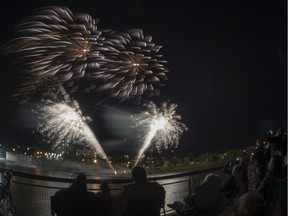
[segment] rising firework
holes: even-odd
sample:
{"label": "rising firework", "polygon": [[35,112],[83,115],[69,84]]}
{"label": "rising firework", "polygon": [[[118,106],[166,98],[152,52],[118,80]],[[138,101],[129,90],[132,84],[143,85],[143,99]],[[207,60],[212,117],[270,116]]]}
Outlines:
{"label": "rising firework", "polygon": [[101,45],[104,38],[100,37],[101,32],[97,30],[97,26],[98,20],[93,19],[89,14],[83,13],[77,13],[73,14],[67,7],[61,7],[51,6],[37,9],[32,17],[26,17],[21,24],[16,26],[16,37],[8,42],[4,48],[3,53],[9,56],[13,57],[14,63],[19,66],[18,70],[22,68],[20,76],[24,79],[19,86],[18,94],[28,95],[32,92],[41,90],[48,91],[53,88],[62,85],[66,86],[68,90],[71,87],[71,92],[75,90],[74,81],[84,77],[86,73],[94,73],[99,67],[104,58],[100,53],[101,49],[106,49]]}
{"label": "rising firework", "polygon": [[111,30],[102,30],[102,34],[105,39],[104,44],[108,49],[104,51],[106,60],[106,64],[102,65],[98,73],[92,74],[90,75],[94,78],[103,80],[103,84],[99,85],[100,90],[108,91],[114,97],[124,99],[141,97],[143,95],[153,96],[158,95],[160,91],[157,87],[163,85],[162,81],[167,79],[167,75],[168,70],[164,67],[166,61],[162,59],[162,55],[158,53],[161,47],[152,43],[152,36],[144,36],[142,29],[132,29],[122,33]]}
{"label": "rising firework", "polygon": [[58,147],[69,146],[74,145],[80,145],[87,146],[94,150],[96,154],[106,161],[112,170],[115,171],[108,159],[108,158],[101,145],[92,131],[88,125],[88,123],[91,119],[88,117],[83,116],[78,103],[74,100],[69,97],[61,87],[54,93],[50,94],[49,99],[45,99],[34,111],[38,117],[38,124],[36,125],[36,129],[44,138],[49,140],[52,144],[54,149]]}
{"label": "rising firework", "polygon": [[134,166],[136,166],[143,155],[148,148],[152,145],[159,151],[163,150],[161,149],[175,148],[178,146],[180,137],[184,131],[189,129],[180,121],[182,116],[177,115],[176,112],[177,104],[169,104],[166,102],[162,103],[161,107],[159,108],[152,102],[148,102],[150,103],[146,104],[147,110],[137,115],[133,116],[133,120],[135,121],[137,127],[141,126],[145,132],[143,133],[145,134],[143,139],[144,141],[142,146],[138,153]]}

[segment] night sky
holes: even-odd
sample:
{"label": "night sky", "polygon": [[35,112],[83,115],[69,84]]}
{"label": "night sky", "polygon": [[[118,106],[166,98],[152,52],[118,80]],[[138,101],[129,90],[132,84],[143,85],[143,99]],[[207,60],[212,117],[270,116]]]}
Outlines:
{"label": "night sky", "polygon": [[[33,9],[42,6],[66,6],[73,12],[85,12],[100,20],[97,26],[101,29],[113,29],[117,31],[123,31],[134,28],[141,28],[145,35],[151,35],[155,44],[162,46],[160,52],[167,61],[166,67],[169,71],[167,80],[158,97],[151,99],[155,101],[168,101],[178,104],[177,112],[182,118],[182,122],[190,129],[180,138],[179,151],[206,151],[219,152],[230,149],[253,145],[257,137],[265,138],[269,128],[275,131],[281,127],[287,129],[287,31],[286,14],[287,9],[286,0],[250,0],[234,1],[224,0],[190,1],[113,0],[73,1],[37,1],[28,0],[16,2],[9,1],[2,5],[0,14],[1,44],[13,38],[13,26],[20,22],[21,18],[32,14]],[[105,148],[114,148],[109,144],[109,133],[102,118],[96,115],[105,109],[104,105],[97,108],[93,117],[100,122],[95,128]],[[76,95],[83,110],[90,110],[96,102],[89,95]],[[131,109],[133,104],[109,101],[109,106],[113,109]],[[25,140],[25,130],[18,134],[21,139]],[[18,114],[14,114],[14,119],[21,118]],[[8,121],[3,114],[2,119]],[[122,148],[118,146],[113,150]]]}

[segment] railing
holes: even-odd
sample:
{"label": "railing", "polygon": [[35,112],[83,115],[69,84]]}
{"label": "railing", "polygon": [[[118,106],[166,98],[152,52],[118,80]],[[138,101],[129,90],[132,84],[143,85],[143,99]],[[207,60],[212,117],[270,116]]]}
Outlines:
{"label": "railing", "polygon": [[[17,212],[17,216],[51,216],[50,207],[50,196],[60,189],[68,187],[72,183],[73,179],[37,175],[19,172],[13,172],[12,187],[12,193]],[[194,192],[194,188],[201,183],[202,179],[206,176],[206,174],[211,172],[219,174],[222,178],[224,183],[227,179],[227,175],[222,173],[222,166],[213,168],[189,172],[183,172],[175,174],[168,174],[153,176],[148,176],[149,180],[159,182],[166,189],[166,204],[171,203],[177,200],[183,200],[188,195]],[[106,179],[111,182],[112,192],[116,193],[120,191],[124,185],[132,182],[130,178],[116,178]],[[100,182],[104,179],[88,179],[88,190],[95,192],[99,191]],[[164,215],[164,211],[168,215],[175,211],[166,206],[164,210],[162,210],[162,215]]]}
{"label": "railing", "polygon": [[12,178],[12,174],[11,170],[0,168],[0,214],[1,216],[5,216],[7,215],[12,216],[16,215],[16,212],[12,195],[11,190]]}

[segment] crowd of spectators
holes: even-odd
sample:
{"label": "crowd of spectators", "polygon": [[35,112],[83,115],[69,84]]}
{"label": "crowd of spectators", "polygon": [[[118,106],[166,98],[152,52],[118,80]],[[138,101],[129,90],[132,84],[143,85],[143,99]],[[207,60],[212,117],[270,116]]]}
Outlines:
{"label": "crowd of spectators", "polygon": [[[212,172],[208,174],[201,185],[197,187],[192,195],[187,197],[182,201],[178,201],[167,205],[181,215],[189,216],[210,215],[210,210],[215,209],[212,215],[219,216],[287,216],[287,133],[281,127],[274,136],[268,136],[267,139],[256,139],[255,148],[251,158],[241,158],[226,164],[222,171],[229,176],[228,180],[221,182],[221,188],[218,193],[214,191],[219,187],[213,185],[214,189],[209,188],[207,180],[208,176],[218,176]],[[222,196],[215,198],[214,194],[224,194],[224,202]],[[254,181],[253,186],[249,185]],[[223,202],[226,204],[223,209]],[[206,190],[200,189],[205,187]],[[252,171],[252,179],[251,176],[251,169]]]}
{"label": "crowd of spectators", "polygon": [[112,194],[109,181],[102,181],[100,185],[100,191],[96,193],[87,190],[87,181],[85,173],[80,173],[69,188],[57,191],[51,200],[52,213],[58,216],[149,216],[160,216],[161,208],[164,208],[166,192],[163,186],[156,182],[152,182],[148,181],[145,169],[139,166],[135,166],[131,172],[134,183],[124,186],[122,191],[116,194]]}
{"label": "crowd of spectators", "polygon": [[[287,216],[287,132],[282,128],[280,128],[275,135],[269,133],[267,139],[256,139],[255,151],[253,153],[253,157],[251,158],[250,165],[254,173],[255,186],[250,189],[246,188],[246,192],[239,196],[236,196],[232,203],[232,216],[252,215],[275,216]],[[229,196],[229,192],[225,195]],[[237,184],[234,185],[239,188]],[[238,165],[234,165],[235,168]]]}
{"label": "crowd of spectators", "polygon": [[[177,201],[166,205],[175,210],[178,215],[193,216],[203,215],[208,216],[287,216],[287,134],[281,128],[274,137],[269,137],[264,141],[260,139],[256,139],[255,150],[251,159],[239,160],[235,163],[227,163],[222,172],[229,175],[228,181],[223,182],[219,174],[211,173],[207,174],[202,183],[196,187],[194,193],[191,194],[182,201]],[[57,191],[52,200],[53,210],[57,216],[77,216],[75,215],[91,216],[160,216],[161,208],[165,209],[165,200],[166,192],[162,185],[157,182],[152,182],[148,181],[145,169],[139,166],[133,168],[131,172],[133,183],[123,187],[122,191],[116,194],[112,194],[109,182],[105,181],[101,182],[99,193],[87,192],[86,174],[80,173],[69,188]],[[255,183],[254,188],[249,187],[251,180],[248,175],[248,169],[254,171]],[[264,146],[268,141],[268,145]]]}

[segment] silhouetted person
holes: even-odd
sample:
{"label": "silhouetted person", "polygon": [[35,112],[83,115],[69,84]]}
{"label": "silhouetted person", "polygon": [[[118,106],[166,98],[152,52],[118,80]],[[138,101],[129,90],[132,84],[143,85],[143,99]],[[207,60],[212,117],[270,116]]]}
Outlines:
{"label": "silhouetted person", "polygon": [[120,193],[117,198],[117,202],[113,212],[109,215],[114,216],[122,215],[120,216],[160,216],[161,207],[163,207],[165,203],[165,197],[166,193],[164,188],[160,184],[156,182],[149,182],[147,178],[145,169],[139,166],[137,166],[132,169],[132,178],[134,182],[133,184],[126,185]]}
{"label": "silhouetted person", "polygon": [[253,156],[255,168],[256,185],[256,189],[258,187],[262,179],[265,177],[266,173],[266,151],[263,145],[263,141],[262,140],[258,138],[256,141],[256,147],[254,153],[254,158]]}
{"label": "silhouetted person", "polygon": [[85,173],[80,173],[74,181],[69,188],[60,190],[55,193],[53,201],[53,205],[54,211],[57,216],[101,216],[99,202],[97,198],[95,193],[87,191],[87,181]]}
{"label": "silhouetted person", "polygon": [[275,135],[276,136],[269,136],[267,139],[270,145],[269,146],[270,158],[276,153],[282,155],[284,158],[286,154],[287,156],[287,133],[284,128],[279,128]]}
{"label": "silhouetted person", "polygon": [[195,207],[196,212],[201,215],[202,214],[208,216],[215,216],[222,213],[224,211],[226,204],[226,200],[225,195],[221,190],[221,186],[222,184],[221,179],[218,175],[211,173],[209,173],[204,179],[203,183],[197,187],[195,189],[194,198],[194,206],[193,204],[193,200],[189,207]]}
{"label": "silhouetted person", "polygon": [[247,159],[245,158],[239,158],[241,159],[236,159],[238,160],[228,162],[222,170],[223,173],[227,174],[232,176],[232,173],[234,166],[238,164],[242,165],[243,168],[241,178],[242,181],[248,190],[249,179],[248,178],[248,166]]}
{"label": "silhouetted person", "polygon": [[264,177],[259,186],[257,189],[257,191],[264,199],[265,204],[269,213],[269,215],[272,215],[277,212],[277,215],[286,215],[287,207],[287,173],[284,169],[284,160],[282,156],[280,155],[274,155],[270,160],[268,166],[268,172],[266,176]]}
{"label": "silhouetted person", "polygon": [[233,210],[231,216],[269,216],[265,213],[265,209],[263,203],[263,198],[258,193],[254,192],[248,192],[246,193],[245,193],[237,199],[233,207]]}
{"label": "silhouetted person", "polygon": [[169,207],[176,210],[177,213],[181,215],[197,215],[214,216],[221,215],[224,211],[227,201],[224,194],[221,190],[222,183],[219,175],[212,173],[208,173],[205,177],[203,182],[199,186],[195,188],[195,192],[191,195],[185,198],[183,204],[181,201],[177,201],[172,204],[168,204]]}
{"label": "silhouetted person", "polygon": [[112,205],[113,207],[116,198],[115,195],[113,195],[111,191],[110,184],[108,181],[102,181],[100,185],[100,190],[96,195],[99,200],[101,208],[101,213],[102,211],[103,216],[108,216],[111,208]]}
{"label": "silhouetted person", "polygon": [[231,176],[225,184],[223,185],[222,190],[225,194],[226,197],[230,204],[233,204],[236,199],[243,194],[248,191],[248,187],[246,184],[243,180],[243,173],[244,169],[242,165],[240,164],[235,164],[232,170],[232,174]]}

